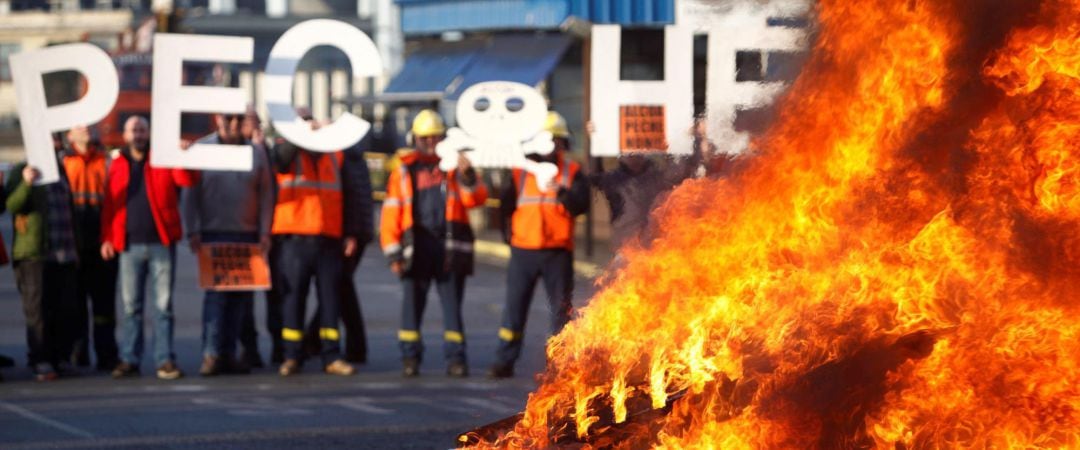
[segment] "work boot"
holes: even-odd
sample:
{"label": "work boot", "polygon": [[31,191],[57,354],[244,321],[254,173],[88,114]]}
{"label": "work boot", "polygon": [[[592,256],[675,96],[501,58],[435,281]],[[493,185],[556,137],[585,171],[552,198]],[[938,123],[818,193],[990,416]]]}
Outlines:
{"label": "work boot", "polygon": [[232,357],[227,357],[222,359],[223,373],[237,375],[250,374],[251,368],[246,361]]}
{"label": "work boot", "polygon": [[341,359],[333,361],[331,364],[325,366],[324,370],[327,374],[345,376],[350,376],[356,374],[356,369],[350,364]]}
{"label": "work boot", "polygon": [[176,366],[174,362],[170,360],[171,361],[167,361],[157,368],[156,374],[159,379],[166,380],[175,380],[183,377],[183,372]]}
{"label": "work boot", "polygon": [[136,366],[122,361],[111,371],[111,376],[116,379],[128,377],[134,377],[139,376],[139,368]]}
{"label": "work boot", "polygon": [[299,362],[295,359],[286,359],[281,365],[279,369],[279,374],[282,376],[291,376],[300,373],[302,368]]}
{"label": "work boot", "polygon": [[415,377],[419,376],[419,367],[420,363],[419,359],[415,358],[404,358],[403,363],[402,376],[408,378]]}
{"label": "work boot", "polygon": [[458,378],[464,378],[468,376],[468,367],[464,362],[460,361],[455,361],[448,364],[447,369],[447,375],[451,377]]}
{"label": "work boot", "polygon": [[240,360],[244,362],[249,368],[261,368],[265,367],[260,355],[259,355],[258,351],[251,351],[243,350],[240,356]]}
{"label": "work boot", "polygon": [[218,375],[222,372],[222,365],[219,358],[212,356],[205,356],[199,371],[200,375],[206,377]]}
{"label": "work boot", "polygon": [[496,363],[489,368],[488,375],[489,378],[497,379],[501,379],[510,378],[514,376],[513,366],[508,364]]}
{"label": "work boot", "polygon": [[77,368],[73,366],[70,362],[62,360],[53,366],[59,377],[69,377],[79,375],[79,372]]}

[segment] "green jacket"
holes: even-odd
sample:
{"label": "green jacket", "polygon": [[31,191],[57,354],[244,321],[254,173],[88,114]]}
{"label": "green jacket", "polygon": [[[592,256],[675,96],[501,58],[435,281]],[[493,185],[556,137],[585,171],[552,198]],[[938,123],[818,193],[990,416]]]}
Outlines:
{"label": "green jacket", "polygon": [[43,186],[32,186],[23,180],[22,172],[26,165],[25,161],[12,167],[7,175],[4,190],[6,197],[5,207],[12,214],[14,225],[14,234],[11,252],[13,261],[40,259],[46,255],[47,237],[47,220],[48,202],[46,190]]}

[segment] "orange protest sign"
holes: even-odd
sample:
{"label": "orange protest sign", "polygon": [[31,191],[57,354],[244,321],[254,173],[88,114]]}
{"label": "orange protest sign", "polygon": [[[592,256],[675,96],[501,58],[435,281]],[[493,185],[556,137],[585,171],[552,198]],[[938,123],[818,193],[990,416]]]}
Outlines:
{"label": "orange protest sign", "polygon": [[271,286],[268,264],[258,245],[242,243],[212,243],[202,245],[199,250],[199,281],[201,289],[216,291],[233,291],[268,290]]}
{"label": "orange protest sign", "polygon": [[645,152],[664,152],[669,148],[666,139],[665,106],[660,105],[625,105],[620,107],[619,118],[620,125],[619,142],[621,153]]}

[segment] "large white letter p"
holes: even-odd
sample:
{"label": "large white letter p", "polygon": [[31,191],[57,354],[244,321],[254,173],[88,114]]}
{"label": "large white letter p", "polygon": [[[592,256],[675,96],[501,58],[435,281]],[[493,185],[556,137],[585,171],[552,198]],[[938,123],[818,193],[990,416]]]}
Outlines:
{"label": "large white letter p", "polygon": [[[58,165],[50,133],[97,122],[107,116],[117,100],[119,89],[118,75],[111,59],[103,50],[91,44],[83,43],[73,43],[20,53],[10,57],[11,71],[14,84],[23,142],[27,153],[28,164],[37,168],[41,173],[38,185],[59,181]],[[42,75],[60,71],[78,71],[86,80],[87,92],[77,101],[51,107],[47,106]]]}

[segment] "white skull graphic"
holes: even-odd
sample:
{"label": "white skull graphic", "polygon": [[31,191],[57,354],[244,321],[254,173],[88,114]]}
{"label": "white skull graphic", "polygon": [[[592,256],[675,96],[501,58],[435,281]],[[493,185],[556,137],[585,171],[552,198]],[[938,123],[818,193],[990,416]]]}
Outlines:
{"label": "white skull graphic", "polygon": [[525,155],[533,153],[545,155],[554,150],[551,134],[543,130],[547,112],[546,102],[542,95],[530,86],[514,82],[494,81],[475,84],[467,89],[458,100],[456,115],[459,127],[448,130],[446,139],[439,143],[435,151],[441,158],[440,168],[447,171],[456,168],[458,151],[469,151],[468,158],[476,167],[512,167],[525,169],[535,176],[539,186],[547,186],[557,173],[557,167],[549,163],[538,163],[527,159]]}

